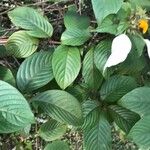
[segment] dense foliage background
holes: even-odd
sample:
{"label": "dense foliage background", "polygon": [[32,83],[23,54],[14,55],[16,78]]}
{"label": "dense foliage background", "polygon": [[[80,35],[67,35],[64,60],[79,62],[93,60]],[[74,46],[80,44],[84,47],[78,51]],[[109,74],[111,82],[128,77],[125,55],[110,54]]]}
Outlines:
{"label": "dense foliage background", "polygon": [[81,150],[108,150],[112,149],[116,150],[130,150],[139,149],[148,150],[150,146],[150,75],[149,59],[150,55],[149,26],[149,16],[150,4],[149,0],[64,0],[2,0],[0,3],[0,149],[23,149],[36,150],[40,149],[49,150]]}

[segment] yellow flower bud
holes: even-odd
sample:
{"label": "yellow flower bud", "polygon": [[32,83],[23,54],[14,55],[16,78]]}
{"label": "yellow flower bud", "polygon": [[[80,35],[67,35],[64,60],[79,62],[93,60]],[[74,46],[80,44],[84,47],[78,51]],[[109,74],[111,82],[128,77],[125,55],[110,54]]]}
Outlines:
{"label": "yellow flower bud", "polygon": [[144,19],[142,19],[140,20],[138,25],[139,29],[142,29],[143,34],[147,32],[148,28],[148,20]]}

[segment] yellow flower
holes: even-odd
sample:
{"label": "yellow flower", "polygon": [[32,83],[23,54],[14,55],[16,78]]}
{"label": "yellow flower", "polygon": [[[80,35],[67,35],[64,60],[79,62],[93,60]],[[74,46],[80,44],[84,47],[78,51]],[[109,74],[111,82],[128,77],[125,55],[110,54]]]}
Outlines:
{"label": "yellow flower", "polygon": [[143,34],[147,32],[148,28],[148,20],[144,19],[141,19],[139,22],[138,26],[141,30],[142,28]]}

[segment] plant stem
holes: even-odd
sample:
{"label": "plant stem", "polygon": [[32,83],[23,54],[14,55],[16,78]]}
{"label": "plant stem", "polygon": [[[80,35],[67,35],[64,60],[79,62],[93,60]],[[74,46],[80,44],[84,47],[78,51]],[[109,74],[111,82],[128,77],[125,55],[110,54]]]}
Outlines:
{"label": "plant stem", "polygon": [[0,39],[0,45],[5,45],[7,43],[7,39],[3,38],[5,39],[1,38]]}

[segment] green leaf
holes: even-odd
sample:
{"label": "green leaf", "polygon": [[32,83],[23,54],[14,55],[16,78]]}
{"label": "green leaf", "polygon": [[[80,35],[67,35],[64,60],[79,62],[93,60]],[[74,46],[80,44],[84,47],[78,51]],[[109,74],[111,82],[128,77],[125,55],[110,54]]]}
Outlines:
{"label": "green leaf", "polygon": [[138,5],[139,6],[143,6],[141,7],[148,9],[146,10],[150,10],[150,1],[148,0],[129,0],[130,3],[137,6]]}
{"label": "green leaf", "polygon": [[143,38],[140,34],[136,33],[135,34],[130,36],[130,38],[132,42],[133,45],[137,51],[138,56],[141,56],[143,52],[145,46],[145,42]]}
{"label": "green leaf", "polygon": [[73,29],[75,28],[71,29],[66,29],[65,33],[64,31],[63,34],[61,36],[61,40],[62,44],[66,45],[77,46],[83,45],[91,36],[90,32],[88,31],[90,30],[82,30],[77,28]]}
{"label": "green leaf", "polygon": [[51,37],[53,32],[53,28],[46,18],[43,16],[37,11],[32,8],[28,7],[18,7],[8,13],[8,15],[10,19],[15,25],[27,30],[29,31],[27,33],[31,36],[39,38],[46,38]]}
{"label": "green leaf", "polygon": [[70,85],[76,78],[80,70],[81,66],[80,53],[78,48],[73,47],[69,47],[61,45],[55,51],[53,55],[52,62],[53,73],[56,80],[59,86],[63,89],[64,89]]}
{"label": "green leaf", "polygon": [[119,10],[117,14],[117,18],[122,21],[127,21],[129,17],[130,15],[131,17],[132,10],[131,12],[132,8],[132,7],[130,3],[128,2],[124,2],[122,5],[121,9]]}
{"label": "green leaf", "polygon": [[146,61],[144,56],[143,55],[139,57],[136,51],[137,50],[132,49],[127,58],[124,62],[119,65],[118,66],[117,72],[120,74],[126,74],[136,76],[134,75],[140,73],[145,66],[146,65]]}
{"label": "green leaf", "polygon": [[117,32],[118,23],[115,23],[115,19],[116,19],[115,15],[108,15],[110,16],[106,17],[98,27],[96,30],[98,32],[103,33],[107,33],[114,34],[114,36]]}
{"label": "green leaf", "polygon": [[143,150],[148,150],[150,147],[150,125],[149,127],[150,123],[150,116],[145,116],[142,118],[134,125],[129,134],[128,137],[133,139],[134,142]]}
{"label": "green leaf", "polygon": [[37,89],[45,85],[53,79],[52,64],[52,52],[46,51],[41,51],[43,52],[38,52],[34,54],[29,57],[23,62],[19,68],[18,72],[17,73],[17,84],[19,88],[21,91],[32,92],[32,91]]}
{"label": "green leaf", "polygon": [[93,128],[90,129],[92,130],[88,130],[84,132],[84,139],[85,149],[88,150],[110,150],[111,148],[111,140],[112,142],[111,135],[111,128],[109,123],[103,114],[101,114],[98,122]]}
{"label": "green leaf", "polygon": [[15,86],[16,83],[14,82],[16,82],[14,77],[10,69],[7,68],[3,66],[0,66],[0,80],[2,80],[14,86]]}
{"label": "green leaf", "polygon": [[122,34],[129,26],[129,23],[125,20],[122,21],[118,20],[117,15],[113,15],[115,14],[107,16],[97,28],[96,31],[102,33],[108,33],[116,35]]}
{"label": "green leaf", "polygon": [[92,4],[95,16],[97,20],[98,24],[100,24],[103,19],[110,14],[116,14],[119,10],[121,7],[123,3],[123,0],[112,0],[114,1],[110,0],[104,0],[106,1],[102,0],[92,0]]}
{"label": "green leaf", "polygon": [[87,99],[89,94],[89,90],[86,84],[79,84],[71,86],[66,89],[67,91],[68,92],[75,97],[81,102],[82,102]]}
{"label": "green leaf", "polygon": [[39,135],[46,141],[52,141],[62,137],[65,133],[67,129],[66,125],[60,123],[56,121],[51,119],[52,120],[47,121],[46,123],[42,124],[39,131]]}
{"label": "green leaf", "polygon": [[29,124],[34,122],[34,116],[30,109],[29,105],[26,100],[19,91],[7,83],[3,81],[0,81],[0,133],[8,133],[17,131],[25,127]]}
{"label": "green leaf", "polygon": [[138,115],[135,113],[129,110],[124,108],[117,105],[111,105],[108,107],[110,115],[118,126],[126,133],[128,134],[130,130],[134,125],[140,118],[139,115]]}
{"label": "green leaf", "polygon": [[119,35],[123,33],[129,28],[130,24],[125,20],[126,21],[120,21],[117,28],[117,35]]}
{"label": "green leaf", "polygon": [[86,16],[82,16],[76,13],[76,12],[72,10],[70,11],[69,11],[65,14],[64,19],[64,24],[67,29],[71,28],[69,29],[75,29],[77,28],[82,30],[87,29],[90,25],[90,19]]}
{"label": "green leaf", "polygon": [[61,37],[62,44],[66,45],[77,46],[83,45],[91,36],[91,35],[88,28],[90,24],[90,22],[89,18],[85,16],[81,16],[74,11],[72,10],[70,11],[69,11],[65,14],[64,19],[64,23],[66,28],[67,28],[63,33]]}
{"label": "green leaf", "polygon": [[77,99],[70,94],[64,91],[58,90],[50,90],[39,94],[35,97],[33,98],[33,102],[37,104],[41,109],[51,117],[56,120],[62,122],[74,125],[80,125],[82,122],[82,113],[80,104]]}
{"label": "green leaf", "polygon": [[6,45],[6,49],[8,54],[11,55],[12,55],[19,58],[24,58],[29,56],[33,53],[35,52],[38,47],[39,40],[38,42],[38,40],[34,38],[29,36],[26,32],[27,31],[16,31],[18,32],[13,33],[9,38]]}
{"label": "green leaf", "polygon": [[7,52],[5,46],[4,45],[0,45],[0,58],[7,56]]}
{"label": "green leaf", "polygon": [[90,49],[85,56],[83,62],[83,66],[82,75],[84,79],[85,83],[87,83],[88,86],[92,89],[97,89],[99,88],[101,84],[103,79],[102,75],[98,69],[96,67],[94,63],[94,49]]}
{"label": "green leaf", "polygon": [[145,115],[150,114],[150,97],[149,99],[150,95],[150,88],[148,87],[139,87],[141,88],[137,88],[128,93],[121,98],[122,99],[118,101],[118,104],[123,107],[124,107],[140,115],[140,116],[144,116]]}
{"label": "green leaf", "polygon": [[66,142],[58,140],[56,141],[55,141],[47,145],[44,149],[45,150],[70,150],[69,146]]}
{"label": "green leaf", "polygon": [[96,66],[100,71],[102,73],[103,73],[104,65],[105,65],[107,60],[108,60],[108,58],[111,53],[111,42],[109,40],[105,40],[103,41],[102,41],[98,44],[94,50],[94,62]]}
{"label": "green leaf", "polygon": [[83,112],[84,122],[82,126],[82,129],[87,130],[91,129],[98,121],[99,119],[100,109],[100,105],[97,101],[91,100],[87,100],[89,101],[85,101],[82,106]]}
{"label": "green leaf", "polygon": [[129,76],[126,76],[116,75],[109,78],[109,79],[105,81],[101,88],[100,92],[101,96],[102,99],[108,102],[114,102],[118,100],[123,96],[132,90],[137,87],[137,83],[136,83],[135,79]]}

